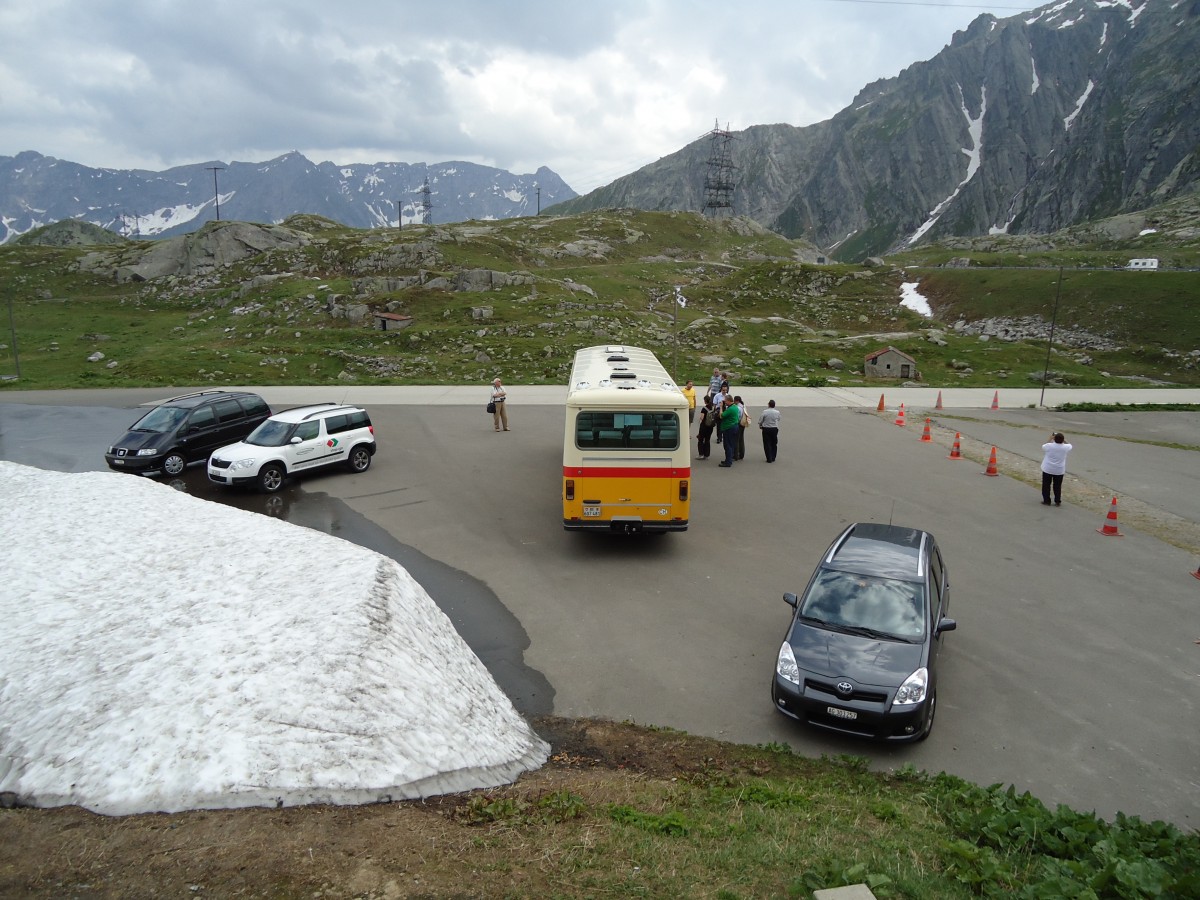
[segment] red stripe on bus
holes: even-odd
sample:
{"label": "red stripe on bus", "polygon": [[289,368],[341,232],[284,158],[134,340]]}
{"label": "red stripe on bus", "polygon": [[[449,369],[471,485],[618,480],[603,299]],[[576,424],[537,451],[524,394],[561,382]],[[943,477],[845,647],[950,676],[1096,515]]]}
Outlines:
{"label": "red stripe on bus", "polygon": [[588,477],[597,478],[690,478],[690,467],[678,469],[667,468],[629,467],[573,467],[563,466],[563,477],[568,478]]}

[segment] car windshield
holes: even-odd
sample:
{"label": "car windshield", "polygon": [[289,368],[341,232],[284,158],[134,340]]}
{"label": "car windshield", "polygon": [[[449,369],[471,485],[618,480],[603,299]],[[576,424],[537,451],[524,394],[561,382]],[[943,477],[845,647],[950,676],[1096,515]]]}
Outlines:
{"label": "car windshield", "polygon": [[807,622],[853,633],[909,640],[922,638],[925,631],[924,604],[922,586],[917,583],[824,569],[818,573],[800,608],[800,618]]}
{"label": "car windshield", "polygon": [[274,420],[268,419],[260,424],[244,441],[249,444],[268,447],[277,447],[288,443],[294,425]]}
{"label": "car windshield", "polygon": [[179,407],[167,406],[161,406],[152,410],[135,423],[131,430],[135,431],[161,433],[172,431],[187,416],[188,410]]}

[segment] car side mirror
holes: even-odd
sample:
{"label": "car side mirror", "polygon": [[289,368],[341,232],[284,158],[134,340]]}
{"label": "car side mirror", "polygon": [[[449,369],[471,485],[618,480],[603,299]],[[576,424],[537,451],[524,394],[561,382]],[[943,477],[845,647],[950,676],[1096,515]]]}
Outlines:
{"label": "car side mirror", "polygon": [[798,602],[798,598],[796,594],[789,592],[785,592],[782,597],[786,603],[794,608],[797,607]]}
{"label": "car side mirror", "polygon": [[298,436],[292,436],[289,441],[290,444],[298,444],[302,443],[302,439]]}
{"label": "car side mirror", "polygon": [[956,620],[944,617],[938,622],[937,630],[939,634],[943,632],[956,630],[957,626]]}

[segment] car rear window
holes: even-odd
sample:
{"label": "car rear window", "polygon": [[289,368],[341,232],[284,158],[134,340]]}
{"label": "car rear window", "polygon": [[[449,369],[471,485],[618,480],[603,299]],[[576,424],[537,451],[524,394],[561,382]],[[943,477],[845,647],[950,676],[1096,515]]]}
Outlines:
{"label": "car rear window", "polygon": [[251,417],[266,416],[270,415],[270,411],[269,407],[263,399],[256,395],[251,395],[239,398],[241,405],[244,409],[247,415]]}
{"label": "car rear window", "polygon": [[217,401],[214,405],[218,421],[223,422],[233,421],[244,418],[245,414],[241,406],[236,399],[228,399]]}
{"label": "car rear window", "polygon": [[356,411],[351,413],[331,416],[326,419],[326,432],[331,435],[341,433],[370,425],[370,420],[365,411]]}

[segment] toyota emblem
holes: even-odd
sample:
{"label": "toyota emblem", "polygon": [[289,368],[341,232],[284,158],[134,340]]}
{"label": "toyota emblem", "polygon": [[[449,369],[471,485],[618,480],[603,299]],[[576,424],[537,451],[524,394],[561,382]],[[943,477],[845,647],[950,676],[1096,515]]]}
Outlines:
{"label": "toyota emblem", "polygon": [[841,681],[836,684],[836,689],[839,694],[844,696],[848,696],[853,693],[853,684],[847,681]]}

